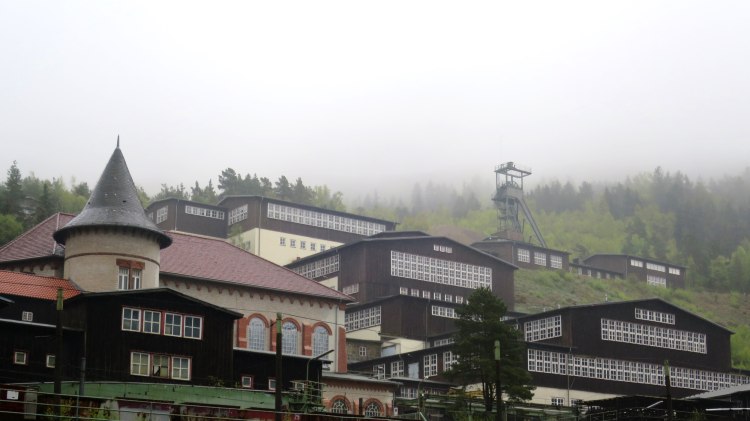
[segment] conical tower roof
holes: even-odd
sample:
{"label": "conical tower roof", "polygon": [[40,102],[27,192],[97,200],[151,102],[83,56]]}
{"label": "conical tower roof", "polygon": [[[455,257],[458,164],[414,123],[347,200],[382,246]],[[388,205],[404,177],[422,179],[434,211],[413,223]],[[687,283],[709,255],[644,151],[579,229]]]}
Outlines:
{"label": "conical tower roof", "polygon": [[161,249],[169,246],[173,240],[165,234],[147,217],[138,197],[136,187],[129,172],[123,155],[119,147],[119,137],[118,144],[93,191],[89,200],[82,212],[62,228],[53,234],[54,239],[64,245],[70,232],[80,227],[128,227],[151,232],[156,236]]}

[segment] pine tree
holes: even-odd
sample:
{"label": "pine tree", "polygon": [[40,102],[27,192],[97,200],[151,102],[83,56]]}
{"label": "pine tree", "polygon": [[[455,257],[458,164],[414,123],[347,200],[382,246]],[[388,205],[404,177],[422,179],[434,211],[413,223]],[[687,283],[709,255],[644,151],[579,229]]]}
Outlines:
{"label": "pine tree", "polygon": [[499,340],[501,344],[500,377],[502,392],[512,401],[530,400],[532,396],[533,386],[529,386],[531,378],[524,365],[523,353],[525,348],[519,332],[503,320],[507,310],[505,304],[488,289],[480,288],[470,295],[467,303],[456,309],[457,316],[456,325],[458,329],[453,350],[458,356],[458,361],[448,372],[450,376],[464,384],[481,383],[484,403],[487,411],[491,411],[496,397],[496,363],[494,357],[494,341]]}
{"label": "pine tree", "polygon": [[5,185],[4,203],[2,203],[2,213],[14,216],[17,220],[22,221],[24,217],[22,210],[22,206],[23,194],[21,173],[17,166],[17,162],[14,160],[12,166],[8,169]]}

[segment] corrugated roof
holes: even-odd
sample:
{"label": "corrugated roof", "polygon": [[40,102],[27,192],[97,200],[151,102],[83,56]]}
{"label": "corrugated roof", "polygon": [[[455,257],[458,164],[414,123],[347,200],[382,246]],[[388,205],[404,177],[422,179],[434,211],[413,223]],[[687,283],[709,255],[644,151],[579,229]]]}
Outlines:
{"label": "corrugated roof", "polygon": [[49,300],[56,300],[58,287],[63,289],[63,297],[66,299],[81,294],[80,289],[73,283],[64,279],[52,277],[48,277],[9,271],[0,270],[0,294],[44,299]]}
{"label": "corrugated roof", "polygon": [[208,280],[240,284],[263,289],[323,297],[347,302],[354,301],[351,297],[252,254],[221,239],[171,231],[167,233],[172,239],[172,245],[161,251],[161,273]]}
{"label": "corrugated roof", "polygon": [[56,231],[61,228],[73,219],[75,215],[64,213],[56,213],[5,245],[0,250],[0,262],[24,260],[54,256],[63,256],[63,247],[54,240],[52,235]]}
{"label": "corrugated roof", "polygon": [[156,236],[161,248],[169,247],[170,238],[166,235],[147,217],[138,197],[137,190],[130,174],[123,155],[118,145],[107,164],[88,202],[80,214],[65,226],[54,233],[54,237],[59,243],[64,244],[71,230],[81,227],[91,227],[110,226],[134,228],[152,233]]}

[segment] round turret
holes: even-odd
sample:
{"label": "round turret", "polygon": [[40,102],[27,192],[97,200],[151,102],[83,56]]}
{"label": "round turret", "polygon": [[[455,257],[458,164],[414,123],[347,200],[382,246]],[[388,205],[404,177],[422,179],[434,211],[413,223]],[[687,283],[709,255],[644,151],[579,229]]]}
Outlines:
{"label": "round turret", "polygon": [[83,211],[65,226],[53,234],[56,241],[65,245],[64,277],[73,281],[86,291],[107,291],[121,289],[155,288],[159,286],[160,249],[167,247],[171,244],[171,238],[164,233],[147,217],[138,197],[136,188],[128,169],[118,144]]}

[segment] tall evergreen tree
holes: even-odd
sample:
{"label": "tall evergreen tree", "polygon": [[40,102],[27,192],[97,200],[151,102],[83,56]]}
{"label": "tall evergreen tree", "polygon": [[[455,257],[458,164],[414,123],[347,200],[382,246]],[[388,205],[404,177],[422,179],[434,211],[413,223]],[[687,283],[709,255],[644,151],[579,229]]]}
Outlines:
{"label": "tall evergreen tree", "polygon": [[15,217],[20,221],[24,219],[24,217],[21,206],[23,198],[22,179],[20,170],[18,169],[17,162],[14,160],[12,166],[8,169],[5,187],[4,201],[2,204],[2,213],[11,215]]}
{"label": "tall evergreen tree", "polygon": [[502,321],[507,311],[505,304],[488,289],[481,288],[474,291],[468,298],[468,302],[456,309],[457,318],[456,322],[457,332],[453,349],[459,360],[449,371],[449,375],[464,384],[481,383],[483,400],[487,411],[491,411],[496,398],[496,363],[494,357],[494,341],[499,340],[501,345],[500,374],[501,393],[505,393],[511,401],[531,400],[533,387],[529,385],[531,378],[525,367],[523,353],[525,349],[520,333],[509,324]]}

